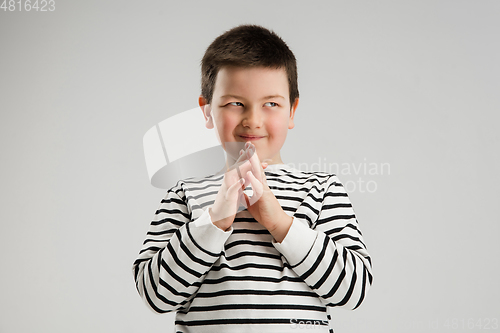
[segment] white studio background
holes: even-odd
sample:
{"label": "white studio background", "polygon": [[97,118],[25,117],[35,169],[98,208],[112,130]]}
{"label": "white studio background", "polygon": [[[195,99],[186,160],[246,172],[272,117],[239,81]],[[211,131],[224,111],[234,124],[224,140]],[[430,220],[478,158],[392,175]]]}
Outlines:
{"label": "white studio background", "polygon": [[[172,115],[196,107],[200,89],[200,61],[207,46],[221,33],[241,23],[257,23],[273,30],[284,39],[298,58],[300,102],[296,115],[296,127],[290,132],[282,153],[283,161],[308,170],[335,169],[348,188],[374,267],[374,283],[363,305],[355,311],[333,309],[334,332],[430,332],[486,330],[487,320],[499,319],[499,261],[499,157],[500,1],[198,1],[56,1],[54,12],[0,11],[0,135],[1,171],[0,250],[0,332],[173,332],[173,314],[155,315],[144,305],[136,292],[131,269],[154,213],[165,192],[149,185],[141,138],[149,128]],[[474,319],[474,330],[466,327]]]}

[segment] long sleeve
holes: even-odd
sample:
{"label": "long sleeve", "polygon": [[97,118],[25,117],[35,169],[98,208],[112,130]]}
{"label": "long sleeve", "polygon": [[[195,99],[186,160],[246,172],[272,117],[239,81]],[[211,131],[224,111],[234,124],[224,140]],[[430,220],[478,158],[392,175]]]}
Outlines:
{"label": "long sleeve", "polygon": [[293,222],[287,235],[281,243],[272,243],[285,257],[295,272],[314,292],[318,294],[326,306],[354,309],[361,304],[372,283],[372,270],[371,259],[368,253],[352,207],[346,192],[336,176],[330,176],[326,182],[321,208],[317,214],[317,221],[312,221],[303,214],[295,214]]}
{"label": "long sleeve", "polygon": [[207,208],[197,219],[191,221],[191,217],[182,188],[170,189],[160,205],[151,224],[142,248],[132,268],[137,290],[148,306],[155,312],[162,313],[176,310],[186,305],[196,293],[205,277],[215,261],[220,257],[225,242],[231,233],[232,229],[224,232],[212,224]]}

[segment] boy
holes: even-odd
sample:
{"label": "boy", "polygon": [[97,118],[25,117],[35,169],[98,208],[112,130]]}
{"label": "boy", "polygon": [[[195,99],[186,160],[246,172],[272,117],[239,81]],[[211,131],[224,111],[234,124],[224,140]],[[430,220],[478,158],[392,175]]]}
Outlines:
{"label": "boy", "polygon": [[[301,172],[282,163],[280,152],[288,130],[294,128],[294,116],[298,103],[296,58],[284,42],[275,33],[257,25],[241,25],[217,37],[208,48],[202,60],[202,93],[198,100],[208,128],[213,128],[227,154],[226,167],[221,173],[205,177],[182,180],[169,190],[157,211],[138,258],[133,266],[137,290],[151,309],[159,313],[176,311],[176,332],[295,332],[299,328],[312,328],[316,331],[331,332],[327,307],[339,306],[354,309],[360,305],[372,282],[371,260],[362,238],[355,215],[345,190],[335,175],[319,172]],[[245,191],[250,187],[254,190],[251,198]]]}

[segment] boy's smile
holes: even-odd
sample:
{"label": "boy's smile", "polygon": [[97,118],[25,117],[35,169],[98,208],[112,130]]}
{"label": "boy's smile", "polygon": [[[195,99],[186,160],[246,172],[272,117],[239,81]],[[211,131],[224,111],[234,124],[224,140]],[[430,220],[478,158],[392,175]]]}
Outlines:
{"label": "boy's smile", "polygon": [[288,129],[294,128],[293,117],[298,104],[298,98],[292,108],[290,107],[288,81],[285,69],[273,69],[261,67],[244,68],[240,67],[231,67],[225,66],[218,72],[211,105],[204,107],[206,101],[201,95],[198,102],[204,111],[207,128],[216,128],[216,133],[227,155],[229,166],[238,158],[239,148],[243,148],[244,142],[251,141],[256,147],[256,152],[260,160],[269,164],[283,163],[280,156],[280,150],[285,141]]}

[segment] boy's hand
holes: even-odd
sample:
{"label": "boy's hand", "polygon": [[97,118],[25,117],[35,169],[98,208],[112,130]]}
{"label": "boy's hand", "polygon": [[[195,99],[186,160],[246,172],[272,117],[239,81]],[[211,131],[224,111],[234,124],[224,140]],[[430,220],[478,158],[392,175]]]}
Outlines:
{"label": "boy's hand", "polygon": [[[245,180],[245,186],[251,185],[254,193],[250,199],[244,192],[243,195],[247,205],[247,209],[253,217],[271,233],[277,242],[281,242],[285,237],[294,219],[285,213],[277,199],[268,186],[264,170],[268,166],[267,163],[261,163],[256,153],[250,157],[250,162],[252,166],[251,170],[247,171],[244,176]],[[251,147],[256,147],[252,144],[246,143]]]}
{"label": "boy's hand", "polygon": [[[240,156],[233,166],[228,169],[224,175],[223,182],[218,192],[213,206],[209,208],[209,214],[214,225],[225,231],[232,225],[235,216],[241,204],[244,208],[248,207],[242,195],[245,187],[245,181],[243,177],[246,173],[252,169],[252,166],[249,160],[248,160],[250,156],[255,155],[255,148],[251,149],[245,146],[246,150],[240,150]],[[257,200],[258,196],[252,196],[252,201]]]}

